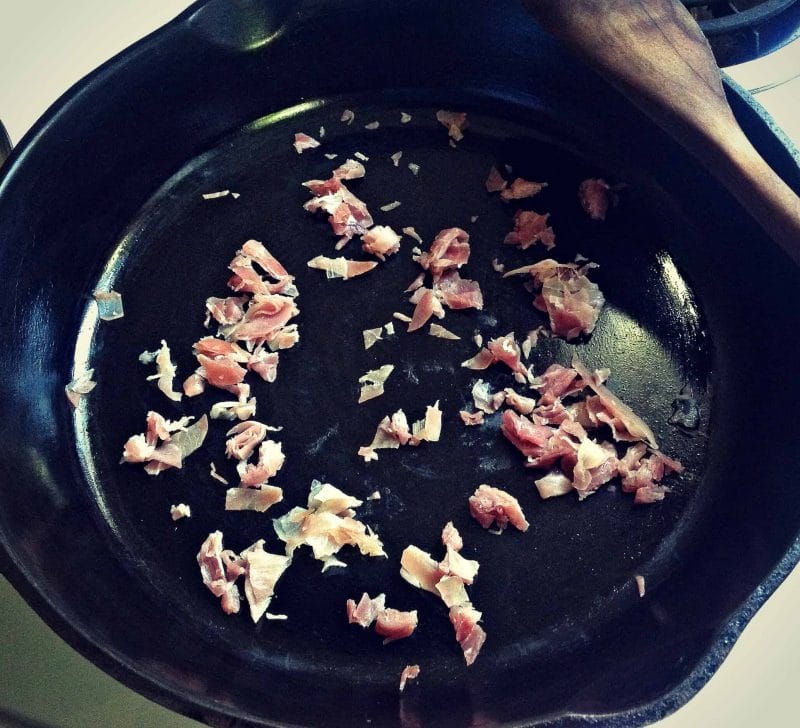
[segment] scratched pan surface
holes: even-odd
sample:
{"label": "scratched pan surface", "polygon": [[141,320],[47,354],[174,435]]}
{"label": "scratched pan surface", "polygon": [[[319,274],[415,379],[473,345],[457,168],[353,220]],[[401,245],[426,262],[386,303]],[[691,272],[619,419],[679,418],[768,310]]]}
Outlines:
{"label": "scratched pan surface", "polygon": [[[11,342],[1,378],[4,406],[1,532],[8,576],[61,634],[132,687],[194,717],[226,716],[261,724],[478,725],[543,722],[628,724],[656,719],[689,698],[721,661],[744,622],[794,563],[800,500],[793,487],[791,436],[797,396],[786,373],[797,368],[797,273],[697,166],[608,89],[566,57],[509,3],[501,25],[477,3],[464,4],[457,31],[447,9],[370,9],[357,2],[343,6],[248,3],[224,18],[213,1],[198,6],[101,75],[17,151],[0,191],[1,261],[15,283],[2,293],[2,320]],[[522,334],[543,322],[521,280],[502,280],[490,263],[496,257],[510,267],[542,259],[542,250],[517,251],[501,244],[515,208],[486,193],[482,183],[491,164],[508,164],[521,176],[549,181],[548,189],[522,206],[552,213],[559,261],[581,253],[601,265],[592,274],[609,301],[593,336],[573,344],[545,338],[530,356],[536,371],[576,355],[591,366],[612,369],[611,386],[651,424],[664,451],[687,465],[664,503],[640,508],[613,486],[580,503],[570,496],[542,502],[519,455],[501,436],[496,416],[481,428],[464,428],[457,416],[477,375],[458,366],[476,350],[471,335]],[[192,371],[191,344],[201,336],[205,297],[224,294],[228,260],[249,237],[263,241],[297,279],[301,342],[281,356],[277,383],[252,382],[260,420],[278,426],[287,461],[276,480],[285,499],[268,514],[224,512],[224,486],[208,476],[211,461],[232,481],[235,471],[223,458],[225,424],[214,421],[205,446],[179,471],[153,478],[117,462],[125,438],[143,429],[146,410],[199,416],[223,396],[214,393],[173,405],[148,383],[137,354],[168,339],[182,377]],[[302,211],[305,179],[320,178],[357,150],[368,156],[366,178],[351,184],[381,224],[415,227],[427,245],[439,229],[456,225],[470,231],[473,254],[462,274],[482,283],[485,310],[450,312],[444,322],[460,342],[398,331],[365,352],[360,331],[390,322],[393,311],[411,312],[402,291],[418,272],[407,237],[399,254],[362,279],[330,282],[304,263],[317,254],[334,254],[328,225]],[[362,498],[378,489],[382,499],[365,502],[358,515],[381,535],[388,560],[341,552],[349,567],[327,571],[301,550],[282,579],[271,610],[290,619],[253,625],[246,613],[227,617],[200,581],[194,555],[208,532],[221,529],[228,547],[241,550],[260,537],[278,552],[270,518],[304,502],[314,477]],[[401,581],[397,558],[409,542],[438,554],[441,526],[453,519],[482,570],[470,592],[490,636],[476,664],[467,670],[442,606]],[[382,453],[368,466],[355,455],[383,416],[401,407],[414,419],[438,399],[445,416],[441,442]],[[364,592],[386,592],[392,607],[419,610],[420,627],[412,638],[384,648],[376,635],[345,624],[343,604]],[[517,495],[532,526],[527,534],[490,535],[469,518],[465,499],[484,481]],[[580,212],[574,190],[591,174],[627,185],[606,223],[593,223]],[[736,108],[765,153],[796,183],[792,158],[741,100]],[[98,387],[74,416],[61,389],[75,362],[95,366]],[[700,427],[688,433],[667,424],[673,398],[687,382],[700,398]],[[89,293],[101,283],[123,293],[126,318],[98,325]],[[358,406],[357,376],[386,362],[396,365],[383,397]],[[456,150],[432,115],[441,106],[468,110],[472,124]],[[326,51],[351,49],[344,63],[359,78],[312,76],[324,57],[317,41],[325,27]],[[290,144],[296,130],[314,134],[325,125],[324,147],[297,156]],[[422,677],[398,700],[397,675],[409,662],[422,665]],[[190,503],[193,518],[172,524],[169,505]],[[483,375],[495,388],[513,384],[509,375],[493,369]],[[242,196],[203,201],[202,194],[223,188]],[[648,595],[638,599],[633,575],[646,575]],[[356,110],[352,126],[338,121],[343,108]]]}

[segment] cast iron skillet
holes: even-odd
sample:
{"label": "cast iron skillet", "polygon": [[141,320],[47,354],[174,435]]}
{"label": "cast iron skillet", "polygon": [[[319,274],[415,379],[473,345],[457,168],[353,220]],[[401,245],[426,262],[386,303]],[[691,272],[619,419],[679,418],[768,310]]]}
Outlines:
{"label": "cast iron skillet", "polygon": [[[799,272],[701,168],[635,109],[537,29],[515,3],[222,2],[202,2],[83,81],[56,104],[15,150],[0,178],[0,265],[6,284],[0,298],[4,353],[0,372],[3,572],[59,634],[126,684],[189,716],[266,725],[634,724],[657,720],[685,702],[715,670],[750,617],[797,561],[800,499],[795,482],[794,416],[797,406]],[[470,335],[522,332],[541,322],[520,282],[499,282],[489,263],[497,255],[510,264],[541,258],[539,250],[520,255],[500,245],[513,211],[485,193],[481,184],[492,162],[510,163],[519,174],[551,182],[534,206],[551,212],[562,261],[581,251],[602,265],[595,275],[609,302],[594,336],[573,346],[549,339],[532,356],[537,369],[577,354],[590,365],[612,368],[612,386],[652,424],[665,452],[682,459],[688,469],[663,504],[642,508],[609,487],[580,504],[569,497],[540,502],[517,453],[500,437],[495,424],[467,431],[456,420],[474,377],[457,365],[474,351]],[[277,383],[256,385],[260,420],[283,425],[285,502],[268,515],[223,512],[224,488],[207,476],[211,459],[230,476],[221,456],[223,428],[216,422],[205,447],[179,472],[151,478],[117,462],[124,438],[142,430],[146,409],[200,415],[217,395],[173,405],[145,383],[136,355],[167,337],[183,374],[191,370],[190,344],[202,334],[203,300],[225,292],[225,263],[249,236],[263,240],[298,278],[302,341],[282,358]],[[359,333],[408,308],[400,291],[415,275],[409,247],[372,275],[352,282],[328,282],[304,266],[309,257],[332,249],[327,225],[302,213],[302,180],[326,175],[333,165],[320,152],[350,155],[357,149],[370,156],[367,178],[353,186],[375,211],[378,223],[415,226],[427,242],[440,228],[460,224],[472,233],[474,254],[465,273],[483,283],[488,303],[484,314],[451,313],[445,322],[462,341],[399,335],[364,352]],[[229,547],[242,549],[261,536],[277,551],[269,517],[304,501],[312,478],[327,480],[358,496],[382,492],[360,510],[386,543],[387,561],[345,554],[349,567],[320,574],[318,563],[299,553],[272,606],[290,620],[252,625],[245,613],[227,618],[200,582],[194,557],[206,533],[220,527]],[[464,534],[466,554],[482,563],[472,594],[490,638],[475,666],[465,668],[443,609],[399,579],[397,557],[409,541],[436,553],[439,530],[451,517]],[[446,414],[442,443],[386,454],[367,467],[354,456],[382,416],[400,406],[415,416],[437,398]],[[419,609],[420,627],[414,638],[383,648],[375,635],[344,624],[344,599],[385,590],[393,607]],[[528,534],[483,532],[468,516],[465,499],[481,481],[503,486],[518,496],[532,524]],[[800,178],[792,153],[738,91],[728,88],[733,109],[763,155],[798,190]],[[573,191],[583,177],[598,174],[628,186],[606,225],[594,225],[580,213]],[[688,382],[702,405],[700,427],[687,433],[667,424],[671,400]],[[356,407],[356,375],[389,361],[398,367],[384,397]],[[91,291],[111,284],[124,295],[126,318],[98,326]],[[473,125],[456,151],[432,116],[437,107],[467,110]],[[62,386],[86,363],[95,366],[98,388],[74,414]],[[316,132],[326,126],[325,148],[297,157],[290,145],[294,131]],[[397,675],[411,661],[424,671],[400,700]],[[168,505],[190,502],[194,517],[173,525]],[[201,192],[236,190],[242,198],[202,201]],[[633,574],[646,575],[647,596],[638,599]],[[357,111],[352,127],[337,121],[344,107]],[[403,206],[385,215],[377,207],[396,198]],[[511,383],[502,372],[490,372],[494,387]],[[404,167],[409,160],[422,166],[417,178]],[[400,125],[399,110],[413,113],[412,123]],[[399,169],[387,157],[404,150]]]}

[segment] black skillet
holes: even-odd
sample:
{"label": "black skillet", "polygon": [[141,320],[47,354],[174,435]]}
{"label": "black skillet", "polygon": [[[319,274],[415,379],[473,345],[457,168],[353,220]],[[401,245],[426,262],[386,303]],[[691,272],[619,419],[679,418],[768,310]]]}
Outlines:
{"label": "black skillet", "polygon": [[[794,415],[799,401],[791,379],[798,366],[798,271],[704,170],[626,101],[542,33],[516,3],[237,2],[203,1],[87,78],[56,104],[15,150],[0,176],[0,320],[3,334],[0,540],[5,574],[58,633],[128,686],[195,718],[269,725],[639,724],[660,718],[685,702],[715,670],[748,620],[799,559],[800,496],[795,483]],[[542,258],[540,250],[518,253],[501,245],[513,210],[485,193],[481,184],[494,161],[551,185],[532,205],[551,212],[562,261],[580,252],[601,264],[595,275],[609,302],[595,334],[574,346],[547,339],[531,357],[537,370],[577,354],[590,365],[611,367],[613,388],[651,423],[664,450],[688,468],[662,504],[640,508],[608,486],[582,504],[570,497],[541,502],[519,457],[493,425],[466,430],[456,419],[474,377],[457,365],[474,351],[470,336],[522,332],[541,322],[520,282],[499,282],[489,262],[497,256],[510,265]],[[137,354],[167,338],[183,375],[191,370],[190,344],[201,335],[204,298],[225,293],[226,261],[249,236],[263,240],[298,279],[302,344],[282,357],[277,383],[254,385],[261,421],[283,425],[285,502],[268,515],[223,512],[224,488],[207,475],[211,460],[227,475],[219,422],[183,471],[150,478],[134,467],[117,465],[123,439],[142,430],[146,409],[200,415],[217,395],[173,405],[148,384]],[[303,213],[301,180],[326,175],[335,163],[321,153],[351,154],[369,155],[367,178],[353,185],[382,224],[414,225],[427,243],[440,228],[460,224],[472,233],[473,257],[465,271],[487,291],[485,313],[452,312],[444,323],[463,337],[458,343],[400,333],[364,352],[360,332],[409,309],[400,290],[416,275],[409,243],[379,271],[352,282],[327,281],[304,261],[333,247],[326,224]],[[281,581],[273,609],[290,620],[253,625],[245,613],[227,618],[200,581],[194,557],[208,531],[222,529],[228,546],[240,549],[262,536],[278,551],[269,518],[305,501],[312,477],[327,480],[360,497],[381,491],[359,511],[386,543],[387,561],[344,553],[349,568],[325,572],[303,552]],[[436,552],[440,528],[450,518],[463,531],[466,555],[482,563],[472,594],[490,636],[475,666],[466,669],[442,607],[399,579],[398,555],[409,542]],[[383,415],[401,406],[413,417],[438,398],[446,417],[441,443],[386,454],[367,466],[354,456]],[[345,624],[344,599],[385,590],[393,607],[420,610],[420,630],[409,639],[384,648],[376,636]],[[529,532],[493,536],[470,521],[465,499],[482,481],[502,486],[518,496],[532,525]],[[792,153],[744,96],[727,87],[738,118],[759,150],[796,190],[800,179]],[[619,206],[601,226],[583,217],[574,198],[577,182],[597,173],[625,185]],[[357,375],[384,362],[398,366],[384,397],[357,407]],[[667,423],[675,395],[687,383],[698,393],[701,425],[686,433]],[[62,391],[74,369],[89,362],[99,386],[74,414]],[[124,295],[126,318],[97,325],[91,291],[111,284]],[[432,115],[440,107],[469,111],[472,127],[455,150]],[[294,131],[316,132],[326,127],[324,147],[298,157],[290,145]],[[399,699],[399,671],[418,662],[423,674]],[[193,518],[173,525],[169,505],[190,502]],[[242,197],[204,201],[201,193],[231,188]],[[647,596],[637,596],[633,575],[646,575]],[[489,371],[493,387],[511,383],[502,371]],[[351,127],[338,121],[344,107],[357,112]],[[403,206],[386,214],[377,208],[397,198]],[[403,150],[398,169],[388,158]]]}

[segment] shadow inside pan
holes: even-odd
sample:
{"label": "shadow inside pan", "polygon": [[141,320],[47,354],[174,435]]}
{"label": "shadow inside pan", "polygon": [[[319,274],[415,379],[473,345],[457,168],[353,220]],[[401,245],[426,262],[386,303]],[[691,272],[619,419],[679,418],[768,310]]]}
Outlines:
{"label": "shadow inside pan", "polygon": [[[665,214],[656,189],[613,168],[602,168],[532,127],[472,111],[465,139],[452,149],[431,108],[404,107],[413,120],[401,125],[399,108],[351,103],[311,104],[260,120],[190,163],[161,188],[131,224],[96,285],[123,293],[125,319],[97,325],[94,303],[88,306],[75,357],[96,369],[97,388],[76,415],[80,461],[111,547],[123,553],[132,580],[157,594],[165,613],[204,636],[209,661],[225,670],[226,655],[237,653],[249,668],[235,675],[240,688],[262,689],[263,670],[278,669],[318,689],[395,697],[400,669],[409,662],[421,664],[420,695],[469,693],[461,711],[499,681],[540,673],[590,646],[604,624],[642,606],[632,577],[644,573],[649,589],[667,579],[707,495],[703,493],[704,448],[709,428],[711,345],[692,288],[669,254],[675,229]],[[553,362],[568,364],[574,354],[593,368],[611,368],[610,386],[652,426],[663,451],[687,466],[663,503],[641,507],[612,484],[581,503],[571,495],[543,502],[532,483],[544,473],[524,468],[522,456],[501,436],[497,414],[481,428],[465,428],[458,416],[479,376],[496,388],[515,385],[506,369],[472,372],[459,365],[477,351],[472,336],[523,335],[545,321],[520,279],[502,279],[491,264],[498,258],[508,269],[550,257],[568,263],[578,252],[601,266],[590,273],[608,300],[594,335],[573,345],[556,338],[542,338],[529,359],[538,374]],[[203,326],[205,298],[226,295],[227,262],[250,237],[262,241],[297,279],[300,345],[281,353],[278,378],[272,385],[248,375],[259,404],[255,419],[278,427],[287,462],[273,482],[284,489],[284,501],[265,514],[224,512],[225,486],[209,477],[210,462],[235,485],[235,469],[224,457],[226,422],[214,421],[205,446],[178,470],[151,479],[138,466],[117,464],[125,439],[143,430],[146,411],[153,409],[173,420],[184,414],[199,416],[228,395],[214,390],[173,404],[144,379],[153,371],[136,358],[167,339],[181,380],[196,368],[190,345],[208,332]],[[303,212],[304,179],[322,179],[356,151],[368,156],[366,178],[347,184],[368,204],[377,224],[416,228],[426,247],[440,229],[464,227],[471,235],[472,257],[461,273],[481,283],[484,311],[449,311],[442,324],[462,338],[458,342],[437,339],[394,322],[396,332],[365,352],[361,331],[391,322],[393,311],[412,312],[403,291],[420,270],[411,258],[414,241],[405,236],[400,253],[369,274],[351,281],[329,280],[305,263],[318,254],[334,256],[334,238],[325,219]],[[340,554],[349,567],[322,572],[303,549],[279,583],[270,611],[288,615],[288,621],[253,624],[246,613],[227,617],[201,582],[194,555],[210,531],[223,530],[226,547],[239,551],[263,537],[269,551],[282,551],[270,520],[304,501],[315,477],[362,499],[378,489],[382,499],[367,501],[357,512],[383,539],[389,559],[370,559],[346,549]],[[483,617],[488,640],[475,666],[466,669],[444,607],[430,595],[413,589],[399,577],[399,554],[410,542],[438,556],[441,527],[450,519],[463,532],[466,556],[482,564],[470,596]],[[370,441],[380,419],[400,407],[415,420],[437,399],[445,416],[441,442],[380,453],[380,461],[366,464],[355,453]],[[343,603],[363,593],[385,592],[391,607],[419,610],[420,627],[412,638],[384,647],[375,634],[347,624]],[[505,488],[520,500],[531,526],[527,533],[489,534],[470,518],[466,499],[481,482]],[[501,243],[519,206],[550,213],[558,245],[549,255],[538,246],[523,252]],[[606,223],[591,222],[577,204],[577,185],[589,175],[627,184]],[[538,197],[507,205],[482,185],[492,164],[509,164],[516,175],[550,184]],[[700,398],[701,426],[689,434],[667,423],[673,399],[688,382]],[[383,396],[358,406],[358,376],[385,363],[396,365]],[[580,665],[542,688],[542,705],[556,710],[569,704],[570,682],[581,679]],[[298,156],[290,144],[297,130],[319,138],[320,125],[326,127],[322,147]],[[191,505],[193,517],[173,524],[168,509],[180,501]],[[205,200],[202,194],[228,189],[242,196]],[[352,126],[338,121],[345,105],[357,110]],[[355,240],[342,254],[366,259]],[[396,199],[402,205],[386,213],[378,208]],[[400,150],[404,154],[396,167],[389,156]],[[377,119],[377,131],[362,128]]]}

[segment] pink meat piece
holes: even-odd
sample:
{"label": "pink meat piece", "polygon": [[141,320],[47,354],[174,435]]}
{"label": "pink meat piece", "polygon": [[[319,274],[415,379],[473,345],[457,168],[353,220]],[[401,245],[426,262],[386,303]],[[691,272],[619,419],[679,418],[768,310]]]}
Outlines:
{"label": "pink meat piece", "polygon": [[512,333],[505,336],[492,339],[488,342],[487,347],[495,362],[500,362],[506,364],[512,372],[520,375],[526,379],[529,377],[529,373],[525,366],[521,363],[521,351]]}
{"label": "pink meat piece", "polygon": [[463,540],[459,532],[451,521],[446,524],[442,532],[441,539],[444,546],[452,548],[456,552],[460,551],[463,547]]}
{"label": "pink meat piece", "polygon": [[223,298],[211,297],[206,300],[206,309],[211,317],[218,323],[222,325],[229,325],[237,323],[244,316],[244,308],[248,300],[246,296],[224,297]]}
{"label": "pink meat piece", "polygon": [[258,343],[268,342],[288,321],[299,313],[293,299],[289,297],[275,294],[260,295],[256,294],[243,319],[231,329],[226,338],[235,341],[252,341]]}
{"label": "pink meat piece", "polygon": [[[408,681],[417,678],[420,673],[420,669],[419,665],[407,665],[400,674],[399,692],[403,692]],[[400,721],[404,723],[405,725],[405,721]]]}
{"label": "pink meat piece", "polygon": [[247,363],[247,369],[254,372],[260,376],[263,380],[271,383],[276,381],[279,356],[278,352],[268,352],[262,347],[257,347],[249,357]]}
{"label": "pink meat piece", "polygon": [[479,486],[475,492],[469,499],[469,506],[471,514],[483,528],[489,528],[495,523],[500,530],[504,530],[509,523],[522,532],[529,530],[529,525],[517,499],[501,489],[484,484]]}
{"label": "pink meat piece", "polygon": [[341,190],[342,186],[341,179],[334,176],[327,180],[309,180],[302,183],[315,197],[322,197],[326,195],[332,195]]}
{"label": "pink meat piece", "polygon": [[249,353],[234,343],[208,336],[201,339],[192,345],[195,355],[203,355],[209,358],[214,359],[218,357],[223,357],[237,363],[246,363],[249,357]]}
{"label": "pink meat piece", "polygon": [[281,444],[271,440],[267,440],[259,446],[259,456],[256,464],[241,462],[237,468],[239,473],[241,487],[256,487],[266,482],[277,474],[285,462],[285,456],[282,451]]}
{"label": "pink meat piece", "polygon": [[664,476],[672,472],[682,472],[683,466],[679,462],[667,457],[657,451],[652,452],[649,457],[645,457],[646,447],[643,442],[632,445],[619,463],[619,472],[622,477],[622,489],[626,492],[635,492],[635,503],[650,503],[662,500],[667,490],[660,482]]}
{"label": "pink meat piece", "polygon": [[197,359],[202,369],[201,374],[207,382],[213,386],[220,388],[226,388],[238,384],[243,381],[246,371],[234,361],[223,356],[218,356],[213,359],[207,356],[200,354]]}
{"label": "pink meat piece", "polygon": [[197,556],[197,561],[200,568],[201,576],[204,584],[214,596],[220,598],[223,611],[227,614],[238,613],[240,606],[240,593],[234,579],[229,579],[222,557],[223,535],[219,530],[210,534],[201,546]]}
{"label": "pink meat piece", "polygon": [[534,301],[534,307],[547,313],[549,317],[551,330],[557,335],[562,336],[568,340],[576,338],[583,334],[590,334],[594,329],[605,301],[604,297],[598,286],[587,278],[585,274],[587,267],[580,268],[575,264],[560,264],[550,258],[523,269],[529,271],[536,286],[541,287],[541,293]]}
{"label": "pink meat piece", "polygon": [[362,627],[367,628],[371,626],[378,616],[385,608],[385,594],[380,594],[375,599],[371,598],[365,591],[358,603],[351,599],[347,600],[346,607],[349,624],[358,624]]}
{"label": "pink meat piece", "polygon": [[255,262],[271,277],[277,281],[282,281],[286,279],[292,279],[284,267],[266,248],[263,244],[255,240],[249,240],[243,246],[240,254],[247,256]]}
{"label": "pink meat piece", "polygon": [[431,272],[435,282],[445,271],[459,268],[468,262],[470,255],[469,234],[460,228],[455,227],[445,229],[439,232],[432,243],[429,251],[422,253],[419,257],[418,262],[422,268]]}
{"label": "pink meat piece", "polygon": [[509,186],[502,190],[500,194],[501,198],[506,201],[526,198],[534,196],[547,186],[547,183],[534,182],[519,178],[515,178]]}
{"label": "pink meat piece", "polygon": [[362,248],[364,252],[374,255],[384,262],[386,256],[396,254],[400,249],[400,244],[401,236],[396,233],[391,227],[376,225],[366,232],[362,237]]}
{"label": "pink meat piece", "polygon": [[552,404],[544,406],[541,405],[536,407],[531,414],[531,418],[536,424],[549,425],[560,425],[564,422],[573,419],[571,413],[559,399]]}
{"label": "pink meat piece", "polygon": [[262,443],[267,434],[267,427],[262,423],[252,420],[237,424],[227,432],[229,438],[226,442],[226,456],[241,461],[247,460],[255,449]]}
{"label": "pink meat piece", "polygon": [[494,165],[492,167],[485,183],[486,190],[491,193],[500,191],[506,188],[508,183],[507,182]]}
{"label": "pink meat piece", "polygon": [[271,506],[283,500],[283,492],[281,488],[263,483],[259,488],[243,487],[236,487],[228,489],[226,493],[225,511],[253,511],[262,513],[267,511]]}
{"label": "pink meat piece", "polygon": [[558,364],[553,364],[541,375],[537,377],[533,387],[539,391],[540,395],[539,406],[545,406],[551,405],[564,396],[579,392],[586,386],[581,383],[575,370]]}
{"label": "pink meat piece", "polygon": [[363,165],[358,160],[349,159],[333,171],[333,179],[343,179],[348,180],[362,178],[366,175],[366,171]]}
{"label": "pink meat piece", "polygon": [[417,611],[404,611],[388,608],[379,612],[375,624],[375,632],[385,638],[384,644],[401,639],[409,637],[415,630],[418,623]]}
{"label": "pink meat piece", "polygon": [[486,634],[478,623],[482,615],[470,605],[457,605],[450,608],[449,617],[455,631],[456,638],[460,645],[464,654],[465,661],[468,666],[472,665],[477,657],[486,638]]}
{"label": "pink meat piece", "polygon": [[202,394],[205,390],[206,380],[200,375],[196,373],[192,373],[184,382],[183,387],[184,394],[188,397],[193,397]]}
{"label": "pink meat piece", "polygon": [[[440,319],[444,314],[441,304],[432,291],[426,288],[421,288],[416,291],[412,301],[416,298],[416,306],[412,316],[412,320],[409,324],[408,328],[408,332],[413,332],[423,327],[433,315],[437,315]],[[416,297],[416,292],[422,295]]]}
{"label": "pink meat piece", "polygon": [[305,133],[296,133],[294,136],[294,140],[293,145],[298,154],[302,154],[302,152],[309,149],[320,147],[320,142]]}
{"label": "pink meat piece", "polygon": [[436,120],[448,129],[448,135],[456,142],[463,139],[463,132],[468,126],[467,114],[463,112],[455,112],[443,110],[436,111]]}
{"label": "pink meat piece", "polygon": [[[583,499],[616,476],[618,472],[619,463],[616,450],[610,442],[595,443],[587,438],[579,447],[575,455],[575,463],[572,467],[572,486],[578,492],[579,498]],[[571,457],[562,459],[562,469],[571,461]]]}
{"label": "pink meat piece", "polygon": [[504,435],[527,459],[526,465],[530,467],[547,468],[552,466],[563,457],[573,455],[578,446],[574,441],[574,426],[579,427],[585,436],[585,431],[576,423],[566,420],[556,429],[545,425],[538,424],[510,410],[506,410],[503,414],[501,429]]}
{"label": "pink meat piece", "polygon": [[472,413],[462,410],[458,412],[463,423],[468,426],[478,426],[483,424],[484,420],[484,412],[480,411]]}
{"label": "pink meat piece", "polygon": [[548,226],[549,214],[541,215],[531,210],[518,210],[514,216],[514,230],[506,235],[504,242],[511,245],[515,245],[524,250],[538,242],[542,243],[548,250],[555,246],[555,235],[552,228]]}
{"label": "pink meat piece", "polygon": [[468,279],[462,279],[457,271],[451,270],[442,274],[440,278],[433,283],[433,291],[442,303],[452,309],[464,309],[473,308],[483,310],[483,298],[479,283]]}
{"label": "pink meat piece", "polygon": [[578,198],[582,208],[591,219],[596,220],[605,220],[608,209],[614,204],[616,204],[616,196],[606,181],[598,178],[590,178],[581,182],[578,189]]}

